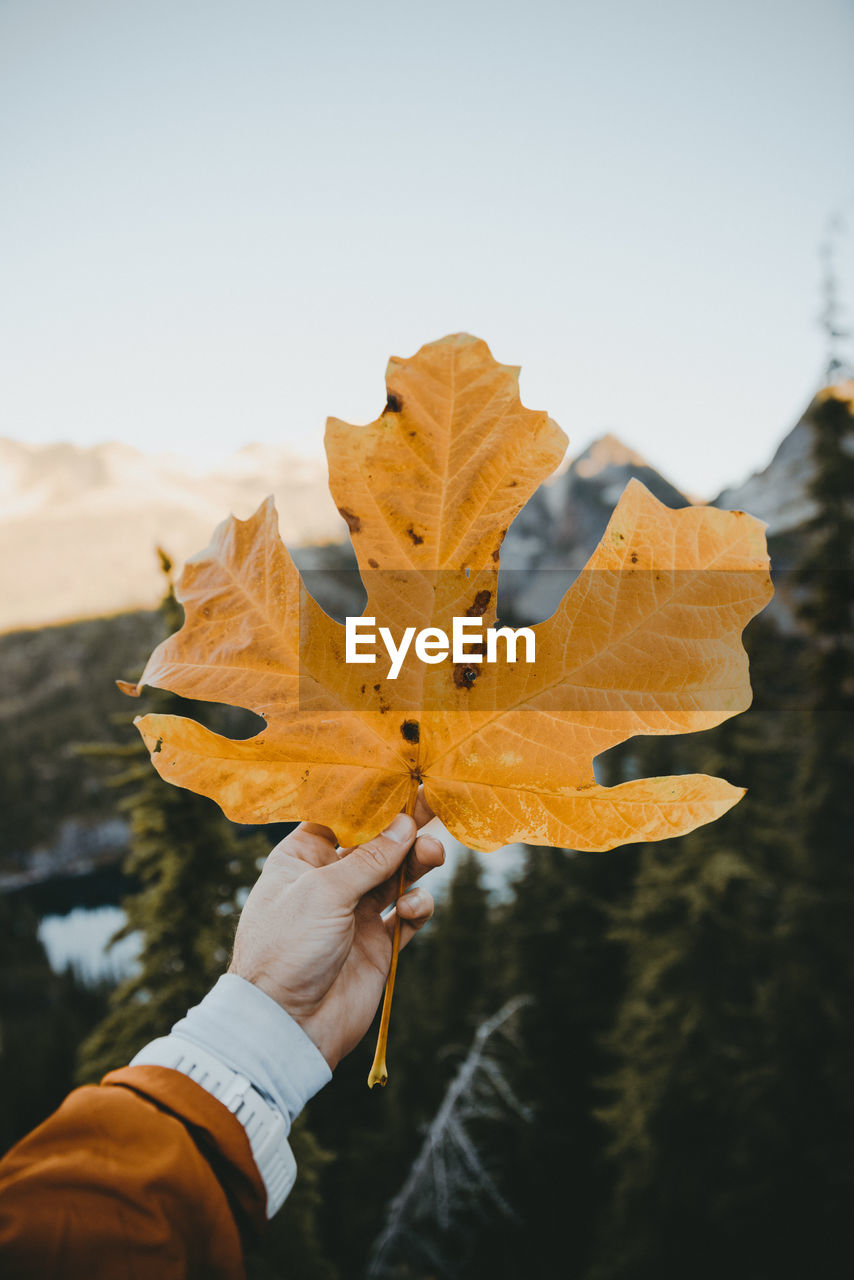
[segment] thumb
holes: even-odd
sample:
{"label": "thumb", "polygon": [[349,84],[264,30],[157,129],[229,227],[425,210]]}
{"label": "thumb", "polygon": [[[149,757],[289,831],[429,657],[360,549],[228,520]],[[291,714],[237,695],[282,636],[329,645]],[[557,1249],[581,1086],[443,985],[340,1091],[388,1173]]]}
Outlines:
{"label": "thumb", "polygon": [[337,863],[323,869],[329,882],[337,886],[346,906],[352,909],[365,894],[388,879],[400,865],[410,848],[416,836],[416,824],[413,818],[405,814],[398,814],[384,832],[354,849]]}

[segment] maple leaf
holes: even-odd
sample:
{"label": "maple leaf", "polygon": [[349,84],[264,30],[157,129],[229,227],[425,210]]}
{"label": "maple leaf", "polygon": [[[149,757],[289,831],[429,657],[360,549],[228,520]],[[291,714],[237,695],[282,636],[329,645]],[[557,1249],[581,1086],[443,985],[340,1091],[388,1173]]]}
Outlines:
{"label": "maple leaf", "polygon": [[[605,788],[594,781],[593,757],[634,735],[683,733],[708,728],[749,706],[751,694],[741,630],[772,596],[763,524],[746,515],[703,507],[671,511],[634,480],[627,487],[590,562],[551,618],[535,626],[536,662],[460,663],[407,661],[397,680],[345,660],[345,630],[311,598],[279,536],[272,497],[249,520],[226,519],[205,551],[187,562],[175,592],[186,610],[183,628],[155,649],[137,686],[156,685],[188,698],[229,704],[255,711],[267,724],[253,739],[234,741],[188,718],[147,714],[136,721],[162,778],[213,798],[231,819],[249,824],[309,818],[334,830],[343,844],[353,846],[385,826],[423,784],[429,804],[456,838],[475,849],[490,850],[515,841],[591,850],[683,834],[727,811],[744,792],[724,780],[696,774],[636,780]],[[391,359],[387,370],[387,409],[368,427],[328,421],[326,440],[332,494],[347,523],[368,597],[364,614],[387,626],[397,643],[405,627],[450,629],[453,616],[479,617],[494,625],[500,546],[511,520],[564,456],[566,436],[546,415],[520,404],[517,368],[495,363],[485,343],[462,333],[425,346],[410,360]]]}

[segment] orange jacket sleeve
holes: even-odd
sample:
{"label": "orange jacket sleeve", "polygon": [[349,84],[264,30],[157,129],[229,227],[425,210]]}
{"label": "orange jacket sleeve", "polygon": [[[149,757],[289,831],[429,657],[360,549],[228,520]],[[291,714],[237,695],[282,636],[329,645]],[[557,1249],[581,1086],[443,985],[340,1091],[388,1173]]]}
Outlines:
{"label": "orange jacket sleeve", "polygon": [[242,1240],[258,1234],[265,1224],[266,1190],[255,1165],[244,1129],[224,1105],[183,1074],[163,1067],[139,1066],[112,1072],[98,1085],[76,1089],[51,1117],[13,1148],[0,1163],[0,1274],[7,1280],[182,1280],[233,1280],[244,1275]]}

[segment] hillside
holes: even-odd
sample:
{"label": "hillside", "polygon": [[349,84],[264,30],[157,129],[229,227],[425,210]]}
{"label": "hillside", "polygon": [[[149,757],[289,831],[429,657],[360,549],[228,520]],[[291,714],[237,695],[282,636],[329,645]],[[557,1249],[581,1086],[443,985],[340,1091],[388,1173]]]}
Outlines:
{"label": "hillside", "polygon": [[162,545],[177,563],[206,546],[215,527],[230,512],[245,519],[270,492],[276,495],[282,535],[291,546],[341,541],[347,532],[327,490],[325,463],[320,459],[307,460],[268,446],[249,445],[212,470],[200,470],[179,457],[148,455],[114,442],[83,449],[66,443],[38,447],[0,438],[0,632],[155,606],[161,587],[155,547]]}
{"label": "hillside", "polygon": [[[50,875],[118,857],[126,837],[94,763],[77,752],[76,743],[132,740],[135,705],[117,691],[113,680],[137,674],[158,636],[158,617],[149,609],[128,610],[131,604],[154,605],[163,586],[153,547],[163,542],[176,557],[200,549],[229,509],[244,517],[267,491],[276,492],[283,533],[312,593],[334,617],[361,611],[363,596],[349,542],[339,540],[343,527],[326,489],[325,468],[267,448],[245,448],[218,471],[199,474],[175,459],[152,458],[114,444],[83,451],[64,444],[38,449],[3,440],[0,444],[0,623],[9,633],[0,637],[0,884]],[[636,476],[667,506],[685,506],[690,500],[629,447],[610,434],[598,440],[536,492],[509,531],[502,552],[498,607],[504,620],[535,621],[548,616],[597,543],[627,481]],[[717,505],[747,509],[769,522],[773,563],[788,566],[796,555],[809,509],[804,492],[808,468],[809,427],[800,420],[762,473],[718,496]],[[772,609],[779,626],[791,622],[785,583]],[[14,630],[22,620],[58,622],[72,615],[84,621]]]}

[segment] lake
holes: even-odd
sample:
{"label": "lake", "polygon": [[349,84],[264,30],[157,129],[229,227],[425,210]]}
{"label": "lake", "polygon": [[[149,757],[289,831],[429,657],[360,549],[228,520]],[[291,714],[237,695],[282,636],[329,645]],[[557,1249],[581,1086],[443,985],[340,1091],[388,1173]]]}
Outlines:
{"label": "lake", "polygon": [[[135,887],[117,872],[107,873],[100,871],[91,875],[48,882],[27,891],[25,896],[40,916],[38,934],[53,969],[58,972],[71,965],[85,982],[95,982],[105,978],[116,981],[130,973],[139,955],[140,941],[138,935],[132,935],[109,947],[110,940],[125,923],[126,916],[118,902]],[[485,886],[495,898],[506,897],[510,880],[521,867],[524,856],[523,846],[512,845],[489,854],[479,855]],[[446,850],[445,864],[430,873],[424,883],[439,903],[446,892],[456,864],[464,849],[435,819],[425,829],[442,841]]]}

